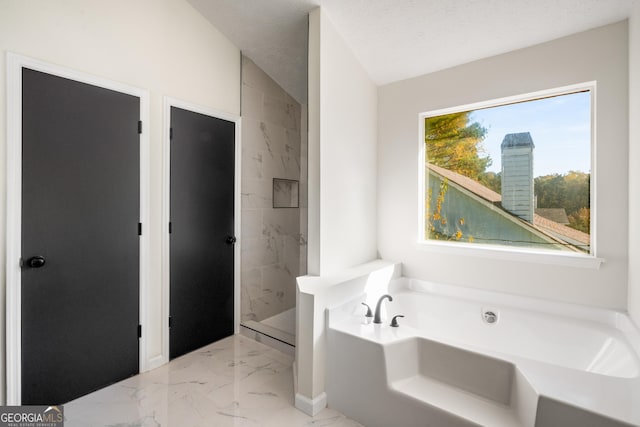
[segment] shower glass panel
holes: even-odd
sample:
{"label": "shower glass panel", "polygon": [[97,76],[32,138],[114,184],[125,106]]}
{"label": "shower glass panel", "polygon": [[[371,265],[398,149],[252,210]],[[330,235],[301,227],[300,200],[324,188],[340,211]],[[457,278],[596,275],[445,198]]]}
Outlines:
{"label": "shower glass panel", "polygon": [[241,190],[242,196],[241,323],[242,327],[268,336],[293,347],[295,342],[296,277],[306,274],[307,253],[306,240],[307,207],[306,192],[307,181],[306,108],[294,99],[251,60],[243,55],[242,60],[242,167]]}

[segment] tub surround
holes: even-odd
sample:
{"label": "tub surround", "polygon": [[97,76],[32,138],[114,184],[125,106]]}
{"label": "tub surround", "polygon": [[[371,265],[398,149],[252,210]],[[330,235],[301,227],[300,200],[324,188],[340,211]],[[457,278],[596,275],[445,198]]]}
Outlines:
{"label": "tub surround", "polygon": [[[423,425],[426,419],[437,425],[460,426],[549,426],[566,425],[608,427],[640,425],[640,412],[636,409],[640,396],[640,376],[639,367],[640,333],[624,313],[531,299],[493,292],[436,284],[402,278],[391,281],[389,290],[395,301],[387,305],[388,319],[378,326],[367,322],[360,302],[371,297],[365,293],[328,311],[327,391],[328,405],[370,427],[390,425]],[[489,305],[498,315],[498,323],[490,324],[483,323],[482,314]],[[389,321],[394,314],[405,314],[401,327],[390,328]]]}
{"label": "tub surround", "polygon": [[[328,276],[305,276],[297,278],[297,301],[296,320],[297,330],[306,332],[296,335],[296,369],[297,379],[295,399],[295,407],[310,415],[318,414],[326,405],[325,381],[326,369],[326,329],[325,310],[330,307],[336,307],[364,293],[372,295],[381,295],[388,287],[391,279],[401,277],[401,264],[381,260],[377,260]],[[374,306],[376,301],[368,301],[369,306]]]}

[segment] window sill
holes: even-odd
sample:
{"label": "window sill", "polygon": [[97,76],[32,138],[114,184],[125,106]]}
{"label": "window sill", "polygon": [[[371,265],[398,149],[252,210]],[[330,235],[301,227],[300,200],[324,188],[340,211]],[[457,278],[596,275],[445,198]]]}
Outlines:
{"label": "window sill", "polygon": [[599,269],[605,259],[594,256],[575,253],[555,252],[521,248],[505,248],[488,245],[478,244],[455,243],[428,241],[418,241],[416,245],[419,250],[444,254],[478,257],[491,259],[562,266],[591,269]]}

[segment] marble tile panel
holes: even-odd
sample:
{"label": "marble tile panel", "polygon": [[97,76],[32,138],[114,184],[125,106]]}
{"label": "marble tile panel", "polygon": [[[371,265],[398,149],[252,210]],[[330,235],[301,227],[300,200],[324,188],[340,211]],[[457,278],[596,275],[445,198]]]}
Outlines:
{"label": "marble tile panel", "polygon": [[293,287],[290,291],[285,291],[284,299],[283,302],[284,306],[284,310],[288,310],[296,307],[296,302],[295,281]]}
{"label": "marble tile panel", "polygon": [[277,263],[281,258],[283,250],[283,244],[279,243],[275,238],[257,238],[253,239],[243,240],[241,255],[241,270],[247,270]]}
{"label": "marble tile panel", "polygon": [[241,212],[242,236],[243,240],[247,239],[258,238],[262,237],[264,233],[263,220],[262,218],[263,214],[263,209],[243,209]]}
{"label": "marble tile panel", "polygon": [[275,158],[284,151],[287,144],[287,136],[283,127],[270,124],[264,121],[248,118],[242,122],[242,137],[243,147],[254,151],[266,153],[263,157],[268,157]]}
{"label": "marble tile panel", "polygon": [[265,121],[266,122],[260,122],[260,128],[262,139],[260,147],[264,150],[268,151],[271,158],[275,159],[279,156],[287,153],[288,140],[286,132],[286,129],[280,126],[269,123]]}
{"label": "marble tile panel", "polygon": [[[293,272],[285,264],[274,264],[274,265],[263,267],[263,290],[269,285],[269,289],[273,290],[277,299],[282,304],[285,300],[290,301],[289,297],[292,293],[295,294],[296,287],[295,276]],[[291,305],[285,304],[285,309],[293,308]],[[276,312],[271,315],[277,314]]]}
{"label": "marble tile panel", "polygon": [[263,212],[263,233],[265,237],[272,238],[287,236],[297,237],[300,232],[299,208],[291,208],[287,209],[268,209]]}
{"label": "marble tile panel", "polygon": [[[261,280],[259,287],[241,287],[241,319],[248,320],[260,321],[267,318],[283,306],[283,302],[278,299],[277,292],[267,282],[266,284]],[[264,266],[260,271],[261,277]]]}
{"label": "marble tile panel", "polygon": [[[247,312],[243,312],[241,315],[241,320],[240,318],[241,325],[245,325],[249,322],[253,321],[254,322],[258,322],[256,312],[255,314],[252,310]],[[250,306],[250,302],[249,304],[248,302],[246,306]]]}
{"label": "marble tile panel", "polygon": [[241,98],[242,102],[241,107],[242,109],[241,114],[243,118],[253,118],[261,120],[264,116],[264,92],[257,88],[244,84],[242,86],[242,93]]}
{"label": "marble tile panel", "polygon": [[261,296],[262,290],[262,272],[261,268],[255,268],[248,270],[241,270],[241,281],[243,285],[243,289],[246,290],[248,298],[256,298]]}
{"label": "marble tile panel", "polygon": [[285,101],[285,111],[284,120],[283,124],[286,129],[299,131],[300,127],[300,108],[299,104],[294,101],[293,103]]}
{"label": "marble tile panel", "polygon": [[283,98],[278,98],[266,95],[264,96],[264,121],[270,125],[274,125],[284,129],[289,121],[289,112],[287,106],[288,105]]}
{"label": "marble tile panel", "polygon": [[[260,268],[264,277],[259,290],[252,286],[247,286],[241,287],[241,317],[243,321],[251,320],[260,321],[280,313],[285,310],[295,307],[295,279],[291,273],[292,269],[283,264],[277,268],[273,265]],[[299,259],[298,262],[294,267],[297,272],[300,268]],[[286,281],[281,278],[286,276]]]}
{"label": "marble tile panel", "polygon": [[246,179],[241,182],[241,205],[243,209],[272,208],[272,181],[263,179],[259,180]]}
{"label": "marble tile panel", "polygon": [[287,140],[287,145],[291,147],[292,150],[294,150],[293,154],[299,157],[301,156],[301,139],[300,130],[290,129],[285,129]]}
{"label": "marble tile panel", "polygon": [[287,151],[281,157],[282,166],[284,170],[284,178],[289,179],[299,180],[300,174],[300,159],[298,155],[293,155]]}
{"label": "marble tile panel", "polygon": [[243,146],[242,151],[242,172],[241,177],[243,181],[247,179],[263,179],[263,159],[264,153],[260,151],[254,150],[250,148]]}
{"label": "marble tile panel", "polygon": [[284,248],[283,261],[285,267],[289,272],[293,278],[300,276],[299,266],[300,268],[300,234],[295,236],[287,236],[283,237],[284,244]]}
{"label": "marble tile panel", "polygon": [[[300,233],[306,235],[308,232],[308,208],[304,207],[300,207]],[[306,237],[304,240],[300,238],[300,245],[306,245]]]}
{"label": "marble tile panel", "polygon": [[[300,208],[308,209],[308,185],[306,181],[301,180],[299,186]],[[302,216],[303,212],[301,211],[300,215]]]}
{"label": "marble tile panel", "polygon": [[273,157],[267,156],[263,156],[263,175],[264,179],[271,179],[275,178],[295,180],[299,180],[299,159],[290,155],[289,153],[285,151]]}
{"label": "marble tile panel", "polygon": [[295,99],[285,92],[285,103],[287,106],[287,120],[285,123],[285,127],[289,129],[300,130],[301,128],[301,119],[302,109],[301,104],[296,101]]}
{"label": "marble tile panel", "polygon": [[[299,246],[300,236],[300,210],[295,208],[283,209],[272,209],[273,198],[272,187],[273,177],[300,181],[302,166],[301,127],[303,123],[302,111],[307,111],[282,89],[249,58],[243,57],[243,100],[243,116],[242,127],[243,149],[242,157],[243,169],[242,176],[243,244],[241,265],[243,273],[241,281],[241,319],[260,321],[295,305],[295,282],[293,278],[301,271],[301,253],[306,250]],[[247,210],[262,210],[262,236],[257,237],[258,223],[258,214]],[[281,279],[285,271],[288,280]],[[256,275],[255,270],[260,270],[261,276]],[[299,184],[299,191],[303,190]]]}
{"label": "marble tile panel", "polygon": [[240,320],[241,324],[245,324],[246,322],[253,321],[259,321],[257,315],[254,311],[254,307],[252,302],[253,300],[248,297],[248,292],[245,288],[241,286],[241,313]]}
{"label": "marble tile panel", "polygon": [[274,295],[273,296],[270,291],[265,293],[263,297],[250,300],[250,312],[246,314],[248,318],[253,316],[253,320],[259,322],[280,312],[283,311],[284,304],[276,299]]}
{"label": "marble tile panel", "polygon": [[269,96],[284,100],[286,92],[271,78],[250,59],[244,56],[243,55],[242,64],[242,80],[243,84],[261,91]]}

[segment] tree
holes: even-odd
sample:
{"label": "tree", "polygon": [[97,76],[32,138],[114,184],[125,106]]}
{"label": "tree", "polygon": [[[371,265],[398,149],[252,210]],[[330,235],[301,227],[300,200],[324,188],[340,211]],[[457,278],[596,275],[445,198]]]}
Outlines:
{"label": "tree", "polygon": [[569,227],[588,233],[590,232],[590,174],[577,171],[570,171],[566,174],[555,174],[536,177],[534,181],[535,191],[539,208],[564,208],[567,214],[569,221]]}
{"label": "tree", "polygon": [[425,123],[425,139],[428,162],[479,181],[487,168],[492,162],[490,156],[480,156],[485,152],[482,143],[488,130],[476,122],[471,123],[470,116],[471,112],[456,113],[426,118]]}
{"label": "tree", "polygon": [[541,208],[563,208],[567,209],[566,202],[566,183],[562,174],[553,174],[536,177],[534,181],[534,187],[537,198],[537,206]]}
{"label": "tree", "polygon": [[569,227],[579,230],[588,234],[590,234],[590,209],[582,207],[579,211],[574,214],[568,216],[569,222]]}
{"label": "tree", "polygon": [[489,171],[484,173],[480,177],[480,183],[499,194],[501,194],[501,172],[497,173]]}

